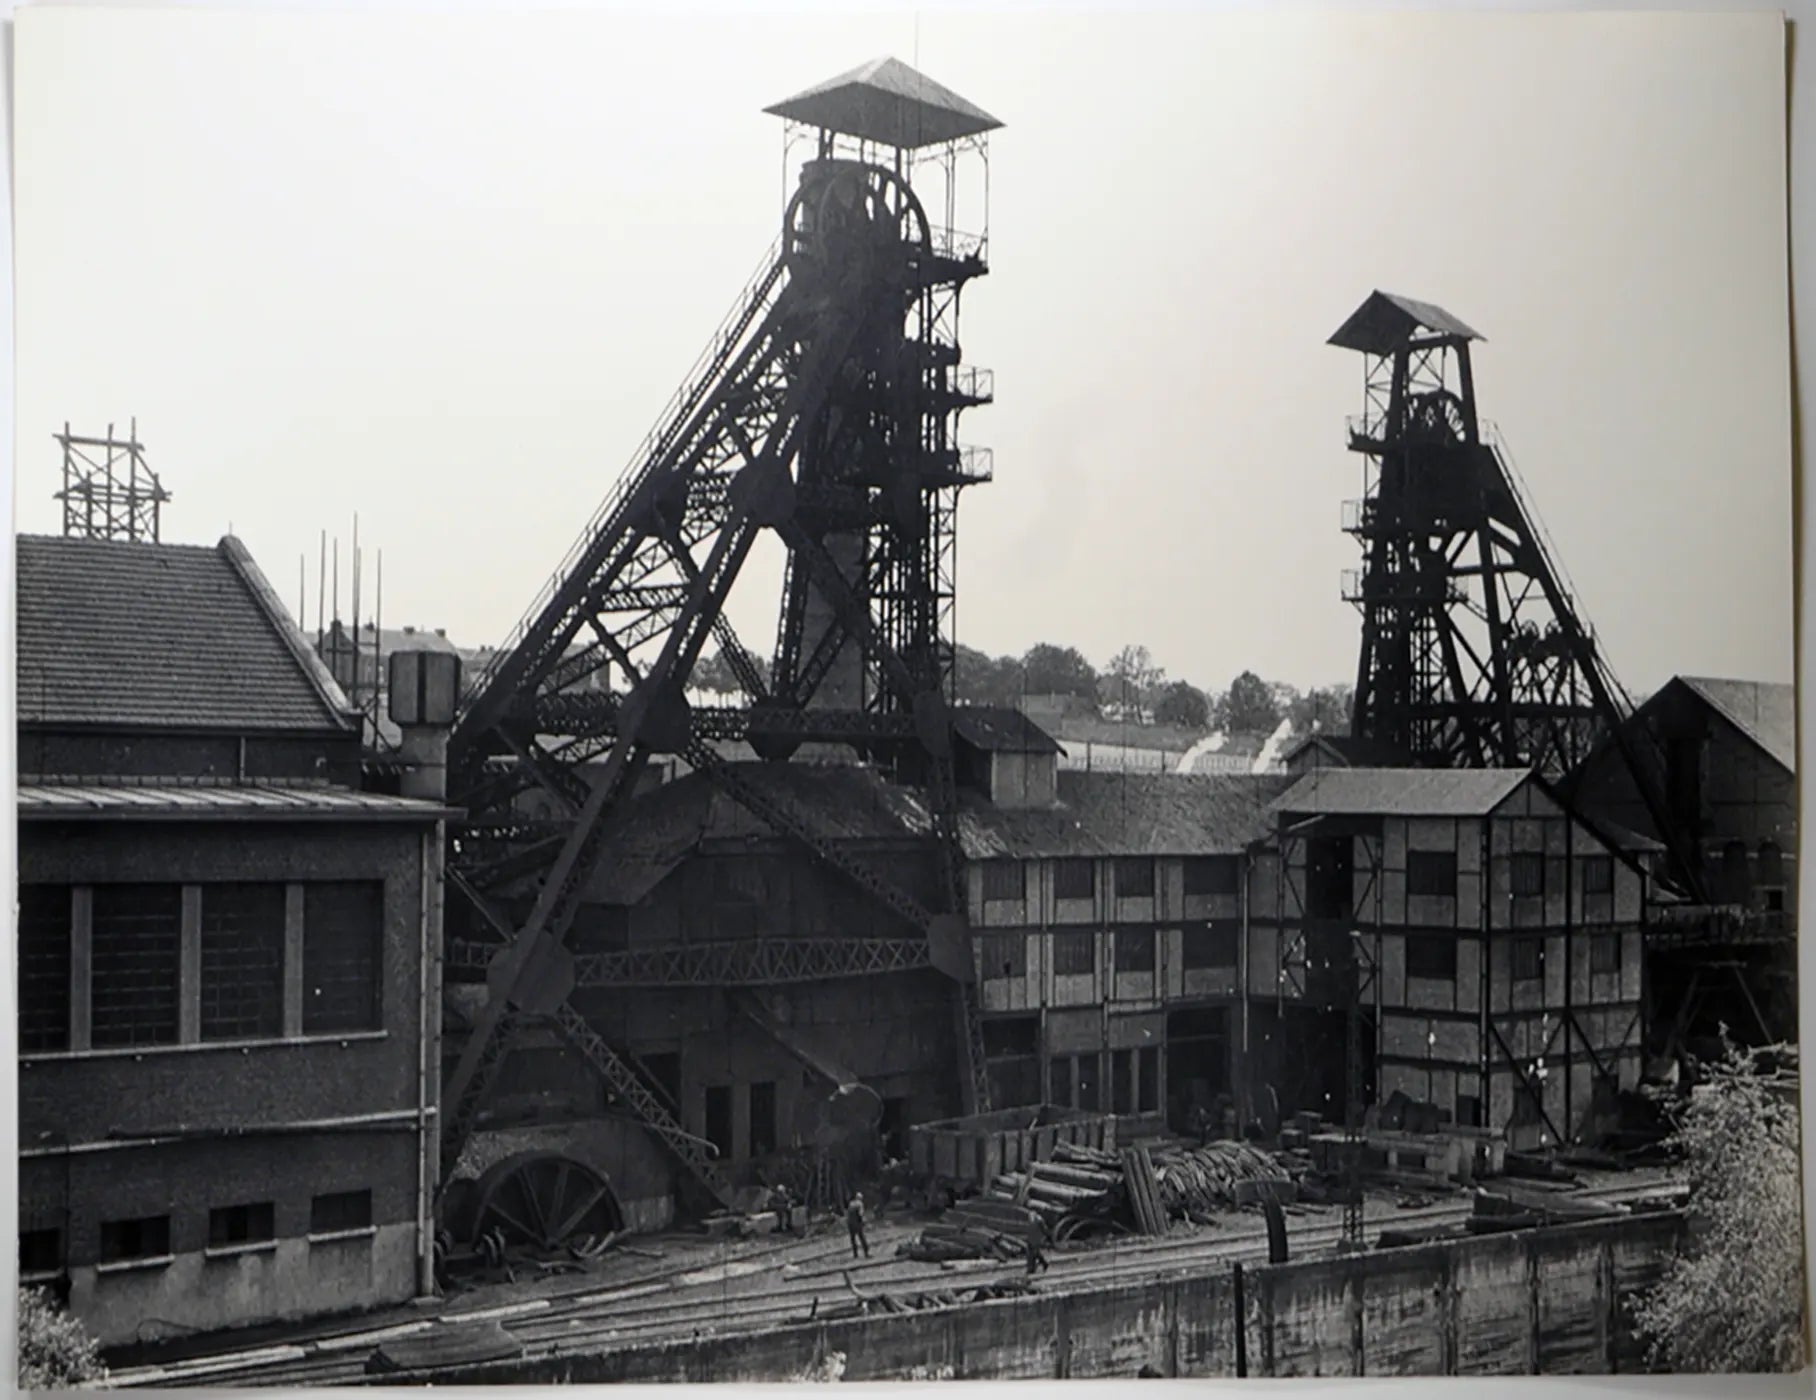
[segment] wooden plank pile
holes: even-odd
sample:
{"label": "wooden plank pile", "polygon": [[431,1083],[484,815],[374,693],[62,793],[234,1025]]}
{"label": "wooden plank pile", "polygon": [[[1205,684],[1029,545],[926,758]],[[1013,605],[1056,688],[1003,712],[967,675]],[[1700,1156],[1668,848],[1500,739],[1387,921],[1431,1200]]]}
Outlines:
{"label": "wooden plank pile", "polygon": [[1213,1211],[1272,1200],[1288,1204],[1297,1194],[1289,1172],[1277,1157],[1248,1144],[1236,1142],[1214,1142],[1201,1147],[1170,1145],[1156,1150],[1151,1157],[1165,1213],[1207,1224]]}
{"label": "wooden plank pile", "polygon": [[924,1228],[918,1236],[898,1247],[897,1255],[925,1262],[941,1262],[964,1259],[994,1259],[1009,1261],[1025,1257],[1028,1242],[1040,1243],[1048,1232],[1039,1215],[1026,1207],[990,1196],[964,1200],[946,1211],[938,1222]]}
{"label": "wooden plank pile", "polygon": [[1546,1225],[1601,1219],[1628,1212],[1628,1207],[1590,1197],[1504,1185],[1494,1190],[1477,1189],[1467,1229],[1472,1234],[1500,1233]]}
{"label": "wooden plank pile", "polygon": [[1138,1231],[1145,1235],[1156,1236],[1166,1234],[1170,1224],[1168,1209],[1163,1199],[1153,1160],[1147,1148],[1139,1146],[1126,1149],[1121,1155],[1124,1185]]}

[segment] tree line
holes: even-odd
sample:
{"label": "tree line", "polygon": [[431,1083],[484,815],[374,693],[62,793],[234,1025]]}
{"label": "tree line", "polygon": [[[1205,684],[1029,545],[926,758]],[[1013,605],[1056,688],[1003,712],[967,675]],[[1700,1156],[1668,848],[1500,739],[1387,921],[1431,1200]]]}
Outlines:
{"label": "tree line", "polygon": [[[1078,714],[1206,732],[1271,733],[1283,719],[1291,721],[1294,734],[1318,732],[1347,734],[1352,688],[1344,684],[1301,691],[1288,684],[1266,681],[1249,669],[1240,674],[1222,691],[1209,691],[1167,674],[1144,645],[1125,645],[1100,670],[1075,648],[1041,642],[1020,656],[993,656],[960,643],[956,650],[956,688],[959,702],[1013,708],[1029,696],[1067,697]],[[700,688],[727,694],[740,689],[734,670],[720,653],[705,653],[694,666],[692,681]],[[768,668],[763,658],[752,659],[767,680]]]}
{"label": "tree line", "polygon": [[1243,671],[1222,691],[1207,691],[1183,679],[1169,678],[1144,645],[1125,645],[1099,671],[1078,649],[1041,642],[1020,656],[993,656],[962,644],[957,647],[956,686],[961,702],[1014,707],[1029,696],[1068,696],[1082,713],[1203,731],[1268,734],[1284,720],[1291,720],[1294,732],[1348,733],[1352,688],[1345,684],[1302,691],[1286,683],[1265,681],[1253,671]]}

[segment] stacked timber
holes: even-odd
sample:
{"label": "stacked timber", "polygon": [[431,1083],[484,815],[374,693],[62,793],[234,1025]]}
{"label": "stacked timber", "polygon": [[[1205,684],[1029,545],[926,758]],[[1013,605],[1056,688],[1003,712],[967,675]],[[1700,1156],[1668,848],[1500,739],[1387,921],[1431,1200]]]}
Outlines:
{"label": "stacked timber", "polygon": [[1025,1171],[1000,1174],[992,1184],[987,1195],[1024,1206],[1042,1222],[1050,1238],[1063,1243],[1085,1233],[1126,1232],[1131,1213],[1121,1158],[1114,1152],[1075,1143],[1055,1143],[1051,1160],[1030,1162]]}
{"label": "stacked timber", "polygon": [[994,1259],[1006,1261],[1025,1257],[1029,1243],[1040,1244],[1048,1231],[1038,1215],[1026,1207],[989,1196],[961,1201],[945,1212],[937,1223],[925,1227],[917,1237],[898,1248],[898,1255],[926,1262],[942,1262],[966,1259]]}
{"label": "stacked timber", "polygon": [[1137,1146],[1122,1152],[1122,1168],[1125,1187],[1139,1232],[1146,1235],[1161,1235],[1166,1233],[1169,1226],[1168,1210],[1162,1198],[1160,1185],[1151,1154],[1146,1147]]}
{"label": "stacked timber", "polygon": [[1289,1170],[1275,1156],[1243,1142],[1218,1142],[1195,1148],[1180,1145],[1158,1148],[1151,1156],[1162,1205],[1167,1214],[1206,1223],[1212,1211],[1271,1200],[1287,1204],[1297,1196]]}
{"label": "stacked timber", "polygon": [[1505,1185],[1493,1191],[1477,1189],[1466,1229],[1473,1234],[1499,1233],[1555,1224],[1580,1222],[1630,1213],[1627,1206],[1594,1198]]}

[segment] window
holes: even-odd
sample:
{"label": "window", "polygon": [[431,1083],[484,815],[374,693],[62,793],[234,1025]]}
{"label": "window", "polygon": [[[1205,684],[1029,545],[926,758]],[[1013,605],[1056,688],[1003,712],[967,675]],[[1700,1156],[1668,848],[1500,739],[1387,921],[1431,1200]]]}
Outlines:
{"label": "window", "polygon": [[1456,895],[1456,857],[1454,852],[1410,850],[1408,854],[1407,879],[1407,892],[1412,896],[1454,899]]}
{"label": "window", "polygon": [[372,1192],[368,1189],[318,1195],[313,1198],[311,1208],[310,1233],[317,1235],[341,1233],[369,1229],[373,1223]]}
{"label": "window", "polygon": [[209,1216],[208,1248],[218,1248],[269,1242],[274,1239],[274,1204],[268,1201],[213,1208]]}
{"label": "window", "polygon": [[1118,973],[1152,974],[1155,969],[1156,940],[1153,928],[1120,928],[1113,933],[1115,969]]}
{"label": "window", "polygon": [[1152,897],[1154,893],[1154,861],[1147,858],[1122,858],[1115,862],[1115,894],[1120,898]]}
{"label": "window", "polygon": [[1543,896],[1545,889],[1545,857],[1538,853],[1516,853],[1510,859],[1510,886],[1512,895],[1517,898]]}
{"label": "window", "polygon": [[1088,975],[1095,972],[1095,934],[1088,931],[1065,931],[1052,934],[1052,948],[1055,973],[1059,975]]}
{"label": "window", "polygon": [[1095,895],[1095,867],[1093,862],[1087,859],[1063,859],[1056,862],[1054,867],[1055,897],[1062,900],[1084,900],[1093,899]]}
{"label": "window", "polygon": [[1544,939],[1536,937],[1516,939],[1511,946],[1512,976],[1515,981],[1537,980],[1543,977],[1544,953]]}
{"label": "window", "polygon": [[1052,1059],[1049,1066],[1049,1099],[1056,1105],[1094,1111],[1100,1109],[1099,1054],[1094,1051],[1074,1056],[1059,1056]]}
{"label": "window", "polygon": [[201,893],[201,1036],[203,1040],[242,1039],[278,1036],[283,1029],[283,960],[285,937],[285,888],[280,884],[222,884],[205,886]]}
{"label": "window", "polygon": [[1040,1019],[1038,1015],[986,1019],[982,1025],[983,1046],[994,1103],[1001,1109],[1043,1102],[1041,1064],[1039,1057]]}
{"label": "window", "polygon": [[92,907],[91,1041],[97,1047],[174,1044],[179,1040],[179,997],[182,891],[179,885],[121,884],[95,886]]}
{"label": "window", "polygon": [[1219,968],[1232,969],[1238,965],[1238,943],[1240,927],[1236,921],[1220,921],[1184,928],[1182,935],[1182,966],[1187,970]]}
{"label": "window", "polygon": [[1481,1127],[1481,1102],[1479,1097],[1459,1094],[1456,1101],[1456,1120],[1459,1127]]}
{"label": "window", "polygon": [[1020,862],[1011,860],[991,860],[983,863],[983,898],[987,901],[1021,901],[1024,897],[1023,869]]}
{"label": "window", "polygon": [[1584,859],[1582,867],[1583,891],[1585,895],[1597,896],[1612,894],[1614,886],[1613,858],[1609,856],[1593,856]]}
{"label": "window", "polygon": [[1198,896],[1233,896],[1239,891],[1239,862],[1236,856],[1207,856],[1189,858],[1184,861],[1184,894],[1189,897]]}
{"label": "window", "polygon": [[19,989],[19,1047],[21,1052],[68,1050],[70,1029],[70,979],[72,890],[67,886],[34,884],[19,887],[18,961]]}
{"label": "window", "polygon": [[730,1159],[733,1149],[731,1091],[729,1085],[706,1086],[704,1094],[704,1109],[705,1113],[704,1136],[717,1150],[719,1160]]}
{"label": "window", "polygon": [[165,1215],[103,1222],[101,1226],[99,1262],[106,1263],[160,1258],[169,1255],[169,1217]]}
{"label": "window", "polygon": [[1405,968],[1407,977],[1454,980],[1457,974],[1457,942],[1455,938],[1442,935],[1408,935],[1406,939]]}
{"label": "window", "polygon": [[1016,1017],[987,1019],[982,1022],[984,1052],[987,1058],[1038,1053],[1039,1039],[1039,1016],[1020,1016]]}
{"label": "window", "polygon": [[1027,969],[1027,937],[1023,932],[1010,933],[990,933],[982,935],[979,940],[983,964],[983,978],[988,979],[1017,978],[1025,976]]}
{"label": "window", "polygon": [[62,1230],[55,1228],[21,1230],[19,1237],[19,1272],[22,1280],[58,1275],[63,1271]]}
{"label": "window", "polygon": [[1122,1049],[1111,1052],[1112,1093],[1111,1098],[1112,1112],[1119,1115],[1128,1115],[1137,1112],[1136,1101],[1135,1049]]}
{"label": "window", "polygon": [[1598,933],[1591,936],[1590,951],[1590,971],[1595,974],[1619,973],[1621,969],[1621,936],[1617,933]]}
{"label": "window", "polygon": [[1137,1111],[1144,1113],[1157,1112],[1160,1108],[1160,1050],[1157,1045],[1137,1049]]}
{"label": "window", "polygon": [[775,1152],[777,1143],[777,1104],[776,1085],[772,1080],[751,1083],[749,1090],[749,1152],[752,1157],[760,1157]]}
{"label": "window", "polygon": [[380,1025],[380,975],[383,928],[383,884],[379,882],[321,882],[304,886],[303,1031],[312,1034],[378,1029]]}

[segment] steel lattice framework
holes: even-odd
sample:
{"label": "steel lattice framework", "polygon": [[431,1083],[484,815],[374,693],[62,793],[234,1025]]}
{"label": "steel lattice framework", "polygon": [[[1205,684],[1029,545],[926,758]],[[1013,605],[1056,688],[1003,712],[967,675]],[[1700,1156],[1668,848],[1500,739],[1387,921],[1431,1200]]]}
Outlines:
{"label": "steel lattice framework", "polygon": [[[1375,292],[1329,342],[1364,354],[1365,411],[1347,422],[1348,447],[1364,459],[1364,496],[1345,504],[1343,527],[1361,541],[1364,565],[1344,578],[1344,595],[1363,616],[1351,732],[1420,766],[1531,767],[1553,782],[1575,772],[1604,737],[1619,746],[1661,833],[1673,831],[1656,783],[1631,752],[1623,721],[1633,707],[1585,624],[1496,427],[1478,417],[1470,347],[1477,333],[1439,307]],[[1693,865],[1674,849],[1681,877],[1693,881]]]}
{"label": "steel lattice framework", "polygon": [[[444,1088],[443,1181],[447,1181],[516,1030],[526,1019],[550,1020],[699,1180],[723,1199],[724,1187],[698,1141],[683,1130],[626,1047],[612,1043],[566,1002],[573,987],[775,982],[933,965],[953,979],[967,1109],[988,1107],[957,833],[951,699],[954,520],[959,490],[988,477],[988,455],[958,446],[958,414],[991,398],[989,376],[960,365],[956,330],[961,289],[986,271],[982,244],[933,227],[908,179],[913,154],[820,130],[784,218],[784,230],[621,482],[557,570],[550,587],[469,694],[450,744],[451,797],[470,814],[451,842],[450,878],[478,911],[486,945],[461,947],[460,960],[485,963],[488,995]],[[677,757],[921,931],[918,949],[898,939],[781,947],[767,944],[577,959],[565,942],[601,849],[626,823],[639,778],[656,755]],[[803,741],[840,742],[927,792],[942,876],[935,908],[819,833],[810,816],[743,777],[712,745],[740,738],[768,760],[786,760]],[[725,616],[726,596],[762,532],[786,546],[786,569],[773,669],[767,676]],[[745,704],[695,710],[684,688],[709,636],[738,678]],[[535,790],[554,800],[556,819],[524,820],[518,800]]]}

